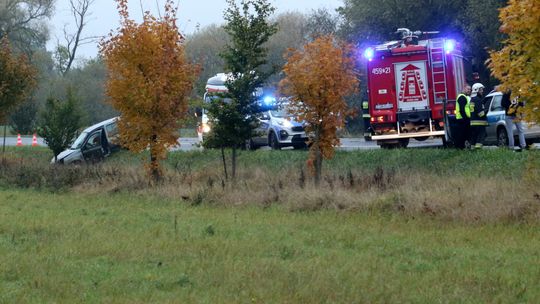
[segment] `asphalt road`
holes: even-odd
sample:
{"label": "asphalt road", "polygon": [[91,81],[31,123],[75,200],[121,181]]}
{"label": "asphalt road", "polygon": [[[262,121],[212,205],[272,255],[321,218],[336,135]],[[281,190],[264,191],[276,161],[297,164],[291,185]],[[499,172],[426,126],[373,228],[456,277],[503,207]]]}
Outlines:
{"label": "asphalt road", "polygon": [[[367,149],[375,149],[379,148],[375,142],[367,142],[362,138],[342,138],[341,141],[342,145],[341,145],[340,149],[346,150]],[[180,145],[171,149],[172,151],[179,150],[190,150],[199,149],[198,144],[198,138],[181,138],[179,141]],[[440,139],[434,140],[430,139],[423,142],[420,142],[412,140],[410,142],[409,147],[435,147],[443,145]],[[16,146],[17,141],[17,137],[6,137],[6,146]],[[32,137],[22,137],[23,146],[32,146]],[[46,146],[42,138],[38,137],[37,140],[39,146]],[[0,137],[0,147],[3,143],[3,139],[4,138]],[[261,149],[269,149],[269,147],[264,147]]]}
{"label": "asphalt road", "polygon": [[[15,136],[8,136],[10,137],[6,137],[6,143],[5,141],[6,146],[16,146],[17,142],[17,137]],[[23,146],[31,146],[32,144],[32,137],[25,136],[21,137],[21,138]],[[37,140],[39,146],[46,146],[42,138],[38,137]],[[4,141],[4,140],[3,136],[0,136],[0,146],[2,146]]]}
{"label": "asphalt road", "polygon": [[[379,147],[374,141],[367,142],[362,138],[341,138],[341,147],[338,149],[347,150],[379,149]],[[173,151],[181,150],[186,151],[199,149],[198,144],[198,138],[181,138],[179,141],[180,145],[170,149]],[[442,147],[442,139],[430,139],[421,142],[411,139],[408,148],[427,148]],[[6,137],[6,146],[16,146],[17,141],[17,137]],[[22,137],[23,146],[31,146],[32,142],[32,137]],[[38,137],[37,141],[39,146],[46,146],[42,138]],[[3,143],[3,138],[0,136],[0,147]],[[540,144],[535,144],[536,148],[540,150]],[[269,149],[269,147],[264,147],[261,149]]]}

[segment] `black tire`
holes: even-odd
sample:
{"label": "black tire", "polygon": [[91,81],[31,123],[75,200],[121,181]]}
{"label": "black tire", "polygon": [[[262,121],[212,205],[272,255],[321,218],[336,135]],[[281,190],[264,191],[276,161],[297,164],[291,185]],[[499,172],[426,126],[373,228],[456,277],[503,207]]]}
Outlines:
{"label": "black tire", "polygon": [[406,139],[400,139],[399,142],[398,147],[401,148],[407,148],[407,147],[409,143],[409,138],[404,138]]}
{"label": "black tire", "polygon": [[298,150],[303,149],[307,149],[307,145],[305,144],[295,144],[294,146],[293,144],[293,149]]}
{"label": "black tire", "polygon": [[269,146],[274,150],[280,150],[281,148],[281,147],[277,138],[276,134],[273,132],[272,131],[269,135]]}
{"label": "black tire", "polygon": [[430,136],[425,136],[423,137],[415,137],[415,140],[418,141],[422,142],[423,141],[427,140],[429,137]]}
{"label": "black tire", "polygon": [[508,135],[505,128],[499,128],[497,132],[497,145],[500,147],[508,147],[509,142],[508,139]]}
{"label": "black tire", "polygon": [[380,148],[383,149],[392,149],[401,148],[400,143],[382,143],[381,145],[380,143]]}
{"label": "black tire", "polygon": [[455,147],[453,142],[450,140],[451,141],[447,141],[445,137],[442,137],[442,144],[444,148],[451,148]]}
{"label": "black tire", "polygon": [[253,141],[252,139],[248,139],[250,140],[246,140],[245,146],[245,150],[253,151],[257,149],[258,147]]}

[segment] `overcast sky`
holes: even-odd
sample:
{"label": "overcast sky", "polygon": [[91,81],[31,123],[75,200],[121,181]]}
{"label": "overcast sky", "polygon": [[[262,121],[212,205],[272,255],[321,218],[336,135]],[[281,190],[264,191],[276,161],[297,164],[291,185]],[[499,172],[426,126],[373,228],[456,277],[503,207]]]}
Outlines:
{"label": "overcast sky", "polygon": [[[175,0],[179,5],[178,24],[181,31],[187,34],[192,33],[198,25],[202,27],[213,23],[220,24],[224,23],[223,16],[223,12],[226,7],[226,0]],[[111,29],[117,29],[119,22],[119,18],[116,9],[116,2],[113,0],[94,0],[91,10],[91,15],[88,24],[83,33],[83,36],[102,36],[108,34]],[[333,11],[342,4],[342,0],[270,0],[276,9],[276,14],[280,14],[288,11],[298,11],[304,13],[308,13],[314,9],[323,8]],[[57,38],[61,39],[62,35],[62,31],[65,25],[73,25],[73,21],[69,9],[69,0],[57,0],[55,14],[52,19],[51,39],[47,47],[51,50],[56,43]],[[163,8],[163,0],[131,0],[130,5],[131,15],[135,20],[140,20],[142,15],[140,3],[143,3],[143,9],[157,12],[156,7],[156,2],[160,3],[160,9]],[[88,58],[95,57],[97,53],[97,44],[93,43],[88,45],[83,46],[78,53],[78,57],[83,57]]]}

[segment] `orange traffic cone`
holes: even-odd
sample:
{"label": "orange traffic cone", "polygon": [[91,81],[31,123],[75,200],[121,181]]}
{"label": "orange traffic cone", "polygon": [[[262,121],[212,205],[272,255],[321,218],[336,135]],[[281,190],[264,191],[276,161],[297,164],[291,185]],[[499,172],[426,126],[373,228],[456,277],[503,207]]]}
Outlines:
{"label": "orange traffic cone", "polygon": [[23,146],[21,136],[22,135],[18,134],[17,141],[17,142],[16,146]]}
{"label": "orange traffic cone", "polygon": [[38,146],[37,137],[35,133],[33,134],[32,145],[33,147]]}

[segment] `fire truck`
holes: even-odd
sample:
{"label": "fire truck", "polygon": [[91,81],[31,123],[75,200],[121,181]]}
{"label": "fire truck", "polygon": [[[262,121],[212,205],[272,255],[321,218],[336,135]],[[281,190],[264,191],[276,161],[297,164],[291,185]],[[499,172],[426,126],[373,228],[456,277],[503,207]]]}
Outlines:
{"label": "fire truck", "polygon": [[399,28],[395,34],[401,35],[401,39],[374,46],[369,47],[364,50],[364,56],[367,60],[368,97],[372,139],[383,148],[406,147],[411,138],[422,141],[432,137],[443,139],[443,143],[448,139],[447,124],[447,114],[452,114],[455,107],[455,100],[466,82],[463,58],[459,44],[456,40],[443,37],[431,38],[439,32],[431,32],[411,31],[405,28]]}

